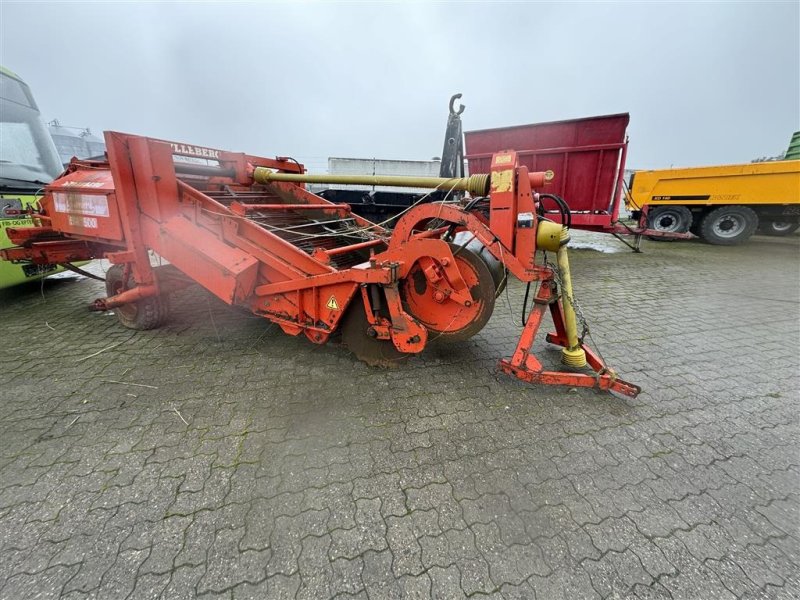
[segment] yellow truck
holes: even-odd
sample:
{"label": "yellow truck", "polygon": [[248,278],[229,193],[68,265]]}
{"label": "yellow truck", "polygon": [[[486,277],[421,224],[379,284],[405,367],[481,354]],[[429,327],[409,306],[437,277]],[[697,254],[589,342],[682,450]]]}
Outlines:
{"label": "yellow truck", "polygon": [[[682,233],[690,231],[708,243],[722,245],[733,245],[743,243],[756,231],[771,235],[788,235],[800,228],[800,159],[793,159],[707,167],[638,171],[632,175],[625,203],[633,215],[650,228],[666,232]],[[799,132],[794,135],[793,144],[800,136]],[[793,156],[791,145],[787,156]]]}

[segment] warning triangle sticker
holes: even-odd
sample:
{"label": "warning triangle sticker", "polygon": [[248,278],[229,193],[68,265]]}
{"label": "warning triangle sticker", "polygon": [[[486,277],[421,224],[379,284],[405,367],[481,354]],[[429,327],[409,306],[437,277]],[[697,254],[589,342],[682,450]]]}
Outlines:
{"label": "warning triangle sticker", "polygon": [[336,300],[335,296],[332,295],[327,302],[326,307],[331,310],[339,310],[339,306],[337,301]]}

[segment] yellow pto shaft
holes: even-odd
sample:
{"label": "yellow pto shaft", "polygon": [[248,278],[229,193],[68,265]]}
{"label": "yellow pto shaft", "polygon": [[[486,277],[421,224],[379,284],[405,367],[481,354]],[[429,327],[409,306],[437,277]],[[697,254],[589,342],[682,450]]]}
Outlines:
{"label": "yellow pto shaft", "polygon": [[578,335],[570,268],[566,243],[559,247],[557,254],[557,261],[560,273],[561,281],[562,308],[567,339],[567,344],[562,350],[562,363],[572,367],[582,367],[586,365],[586,354],[580,343]]}
{"label": "yellow pto shaft", "polygon": [[489,175],[474,175],[462,178],[419,177],[407,176],[361,175],[301,174],[279,173],[263,167],[255,167],[253,177],[256,182],[262,184],[277,182],[306,183],[325,183],[347,185],[361,185],[428,188],[446,191],[467,191],[474,195],[483,196],[489,194]]}

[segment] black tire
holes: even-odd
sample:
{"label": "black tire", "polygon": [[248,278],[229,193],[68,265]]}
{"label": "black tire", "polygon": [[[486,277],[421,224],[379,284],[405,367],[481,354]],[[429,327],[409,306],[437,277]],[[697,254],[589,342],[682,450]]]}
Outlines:
{"label": "black tire", "polygon": [[[160,326],[168,319],[169,307],[168,298],[163,295],[145,298],[138,301],[119,306],[113,309],[119,321],[127,328],[138,330],[150,330]],[[106,272],[106,291],[108,296],[113,296],[131,287],[133,283],[131,276],[127,282],[123,281],[124,265],[114,265]]]}
{"label": "black tire", "polygon": [[456,234],[451,243],[471,251],[483,260],[491,273],[495,286],[495,296],[497,297],[502,293],[506,286],[508,278],[508,273],[505,268],[474,235],[467,231],[463,231]]}
{"label": "black tire", "polygon": [[703,217],[700,228],[700,237],[709,244],[718,245],[736,245],[747,241],[755,231],[758,226],[758,218],[755,212],[747,206],[722,206],[711,211]]}
{"label": "black tire", "polygon": [[799,229],[800,229],[800,223],[794,223],[790,221],[771,220],[763,223],[759,226],[759,233],[772,236],[777,236],[781,237],[790,235]]}
{"label": "black tire", "polygon": [[649,211],[647,220],[648,228],[663,232],[674,233],[685,233],[689,231],[692,225],[693,216],[690,210],[684,206],[655,206]]}
{"label": "black tire", "polygon": [[347,348],[360,360],[371,366],[389,368],[400,366],[412,355],[397,350],[392,341],[388,340],[380,340],[369,336],[368,332],[370,326],[366,313],[361,292],[357,291],[356,296],[351,302],[341,320],[339,330],[342,344]]}

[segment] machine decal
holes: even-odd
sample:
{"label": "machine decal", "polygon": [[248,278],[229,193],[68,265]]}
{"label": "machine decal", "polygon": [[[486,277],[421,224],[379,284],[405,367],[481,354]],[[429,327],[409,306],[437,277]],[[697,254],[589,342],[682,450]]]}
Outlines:
{"label": "machine decal", "polygon": [[335,296],[332,295],[329,299],[326,305],[327,308],[331,310],[339,310],[339,305],[335,297]]}
{"label": "machine decal", "polygon": [[525,213],[519,213],[517,217],[517,227],[522,228],[533,228],[534,224],[534,218],[533,213],[527,212]]}
{"label": "machine decal", "polygon": [[652,201],[686,200],[707,200],[711,197],[708,195],[656,195],[652,196]]}
{"label": "machine decal", "polygon": [[77,213],[105,217],[109,216],[109,210],[107,197],[103,195],[54,192],[55,209],[57,212],[68,213]]}
{"label": "machine decal", "polygon": [[493,173],[491,184],[491,191],[496,192],[508,192],[512,190],[513,184],[513,179],[515,171],[512,169],[501,171]]}
{"label": "machine decal", "polygon": [[78,216],[70,214],[68,218],[69,225],[76,227],[81,227],[85,228],[98,229],[98,223],[97,218],[92,217],[88,217]]}
{"label": "machine decal", "polygon": [[70,181],[64,182],[62,187],[78,187],[97,188],[101,188],[105,185],[103,181],[96,181],[83,180],[79,181]]}
{"label": "machine decal", "polygon": [[200,158],[218,159],[220,152],[214,149],[195,146],[175,143],[169,143],[174,153],[182,155]]}

